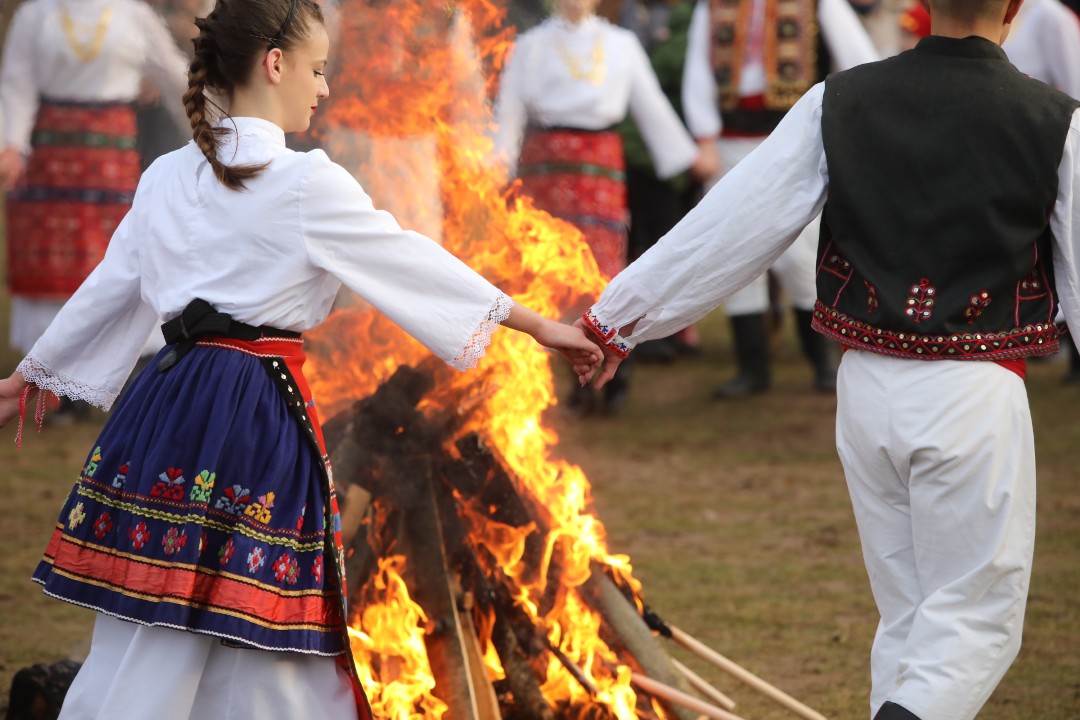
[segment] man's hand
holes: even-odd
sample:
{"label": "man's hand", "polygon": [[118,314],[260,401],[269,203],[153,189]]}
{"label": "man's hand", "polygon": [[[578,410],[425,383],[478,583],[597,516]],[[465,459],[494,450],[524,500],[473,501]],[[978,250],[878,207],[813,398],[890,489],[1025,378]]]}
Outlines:
{"label": "man's hand", "polygon": [[[615,373],[623,358],[604,345],[602,341],[592,330],[583,318],[578,318],[572,325],[582,331],[586,337],[593,341],[603,354],[603,364],[600,374],[593,378],[593,383],[598,390],[614,377]],[[582,383],[588,382],[589,378],[587,376]]]}
{"label": "man's hand", "polygon": [[722,169],[722,162],[714,139],[702,139],[698,141],[699,154],[690,169],[695,178],[701,181],[708,181],[719,175]]}
{"label": "man's hand", "polygon": [[0,380],[0,427],[4,426],[19,414],[19,407],[22,396],[27,384],[22,375],[17,370],[8,378]]}

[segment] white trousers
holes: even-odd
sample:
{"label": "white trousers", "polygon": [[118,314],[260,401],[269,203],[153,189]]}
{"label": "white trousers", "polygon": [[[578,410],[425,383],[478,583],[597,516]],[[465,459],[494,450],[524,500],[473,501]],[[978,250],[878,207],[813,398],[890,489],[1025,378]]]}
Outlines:
{"label": "white trousers", "polygon": [[[774,263],[770,269],[793,306],[799,310],[813,310],[816,298],[816,263],[818,242],[820,231],[820,214],[801,233],[792,244]],[[770,306],[767,274],[762,274],[745,287],[727,299],[725,307],[727,315],[764,314]],[[740,162],[762,142],[763,138],[719,138],[718,145],[723,171],[720,177]]]}
{"label": "white trousers", "polygon": [[1025,385],[1018,375],[992,362],[902,360],[863,351],[846,351],[838,375],[837,444],[850,492],[872,590],[881,617],[871,653],[871,717],[886,700],[897,703],[924,720],[972,720],[992,692],[1019,650],[1033,551],[1035,528],[1035,468],[1033,435]]}
{"label": "white trousers", "polygon": [[302,717],[332,720],[356,720],[357,712],[349,678],[333,658],[227,647],[214,637],[165,628],[144,626],[97,614],[89,656],[78,673],[66,697],[58,720],[295,720]]}

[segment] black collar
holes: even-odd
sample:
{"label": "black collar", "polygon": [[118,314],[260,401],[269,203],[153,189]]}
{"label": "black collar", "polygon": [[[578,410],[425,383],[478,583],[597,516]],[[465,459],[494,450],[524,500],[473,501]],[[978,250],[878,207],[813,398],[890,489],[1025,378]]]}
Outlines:
{"label": "black collar", "polygon": [[920,53],[926,53],[972,59],[983,59],[1008,61],[1007,56],[1000,45],[980,36],[971,36],[964,38],[956,38],[934,35],[930,35],[920,40],[915,50]]}

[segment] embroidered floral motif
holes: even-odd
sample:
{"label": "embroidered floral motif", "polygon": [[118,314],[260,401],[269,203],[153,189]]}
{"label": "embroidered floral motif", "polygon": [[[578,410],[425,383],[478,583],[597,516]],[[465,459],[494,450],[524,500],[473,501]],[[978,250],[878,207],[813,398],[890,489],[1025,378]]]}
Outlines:
{"label": "embroidered floral motif", "polygon": [[304,519],[304,515],[306,512],[306,502],[302,509],[299,517],[297,521],[296,527],[297,531],[301,531],[303,526]]}
{"label": "embroidered floral motif", "polygon": [[208,470],[204,470],[196,476],[190,494],[190,498],[192,502],[208,504],[210,500],[211,493],[215,483],[216,475]]}
{"label": "embroidered floral motif", "polygon": [[618,333],[618,329],[607,325],[600,321],[598,317],[590,309],[583,313],[582,317],[594,334],[603,340],[606,347],[620,357],[627,358],[633,346],[626,342]]}
{"label": "embroidered floral motif", "polygon": [[74,530],[77,527],[85,520],[86,515],[83,503],[79,502],[70,512],[68,525],[70,530]]}
{"label": "embroidered floral motif", "polygon": [[235,545],[233,539],[229,538],[225,544],[220,549],[218,554],[220,564],[223,566],[227,565],[235,550]]}
{"label": "embroidered floral motif", "polygon": [[820,269],[831,274],[836,276],[845,281],[850,279],[852,275],[852,267],[850,262],[840,254],[835,252],[830,252],[824,257]]}
{"label": "embroidered floral motif", "polygon": [[112,481],[112,486],[118,489],[122,487],[129,471],[129,463],[124,463],[118,468],[118,472]]}
{"label": "embroidered floral motif", "polygon": [[868,313],[873,313],[879,306],[879,302],[876,287],[867,281],[863,281],[868,293],[867,302]]}
{"label": "embroidered floral motif", "polygon": [[251,491],[239,485],[233,485],[224,489],[223,496],[219,498],[215,504],[215,509],[222,509],[234,515],[238,515],[244,512],[251,497]]}
{"label": "embroidered floral motif", "polygon": [[89,477],[93,477],[97,471],[98,465],[102,458],[102,448],[99,446],[94,449],[87,465],[84,470],[84,474]]}
{"label": "embroidered floral motif", "polygon": [[245,515],[252,518],[261,523],[266,524],[271,521],[271,514],[270,509],[273,508],[275,495],[272,491],[265,495],[258,497],[258,501],[249,505],[244,512]]}
{"label": "embroidered floral motif", "polygon": [[924,278],[910,288],[911,295],[908,299],[905,313],[917,323],[927,320],[932,316],[936,289],[928,279]]}
{"label": "embroidered floral motif", "polygon": [[94,523],[93,527],[95,536],[100,540],[104,539],[105,535],[111,530],[113,524],[109,513],[107,511],[102,513]]}
{"label": "embroidered floral motif", "polygon": [[182,486],[186,481],[182,474],[182,470],[177,468],[169,468],[159,475],[160,482],[156,483],[151,489],[150,496],[161,497],[176,500],[183,500],[184,496],[184,489]]}
{"label": "embroidered floral motif", "polygon": [[298,579],[299,572],[297,560],[288,554],[283,554],[274,565],[273,569],[276,579],[280,582],[284,582],[290,585],[295,585]]}
{"label": "embroidered floral motif", "polygon": [[257,572],[266,563],[265,553],[261,548],[257,547],[250,551],[247,557],[247,564],[249,572],[253,574]]}
{"label": "embroidered floral motif", "polygon": [[969,297],[969,305],[965,310],[965,315],[968,319],[968,324],[972,324],[992,302],[990,295],[986,290]]}
{"label": "embroidered floral motif", "polygon": [[324,561],[322,554],[316,557],[311,570],[311,574],[317,584],[322,582],[323,566]]}
{"label": "embroidered floral motif", "polygon": [[166,555],[173,555],[186,545],[187,537],[186,532],[178,531],[176,527],[171,527],[163,538],[162,543]]}
{"label": "embroidered floral motif", "polygon": [[148,529],[145,522],[139,522],[135,527],[129,530],[129,537],[132,543],[133,549],[137,551],[141,550],[146,543],[151,539],[151,534]]}
{"label": "embroidered floral motif", "polygon": [[1030,271],[1018,285],[1017,294],[1017,299],[1021,301],[1027,301],[1040,299],[1046,295],[1046,286],[1042,279],[1041,271],[1041,267],[1037,266]]}

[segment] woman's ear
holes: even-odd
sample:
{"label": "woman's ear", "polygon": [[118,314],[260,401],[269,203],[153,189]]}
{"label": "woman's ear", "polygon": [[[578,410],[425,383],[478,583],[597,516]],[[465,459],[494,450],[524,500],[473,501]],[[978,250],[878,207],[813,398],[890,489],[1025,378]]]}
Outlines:
{"label": "woman's ear", "polygon": [[266,53],[261,64],[261,68],[266,78],[270,83],[275,85],[280,83],[282,74],[283,58],[283,52],[278,48],[272,48]]}

